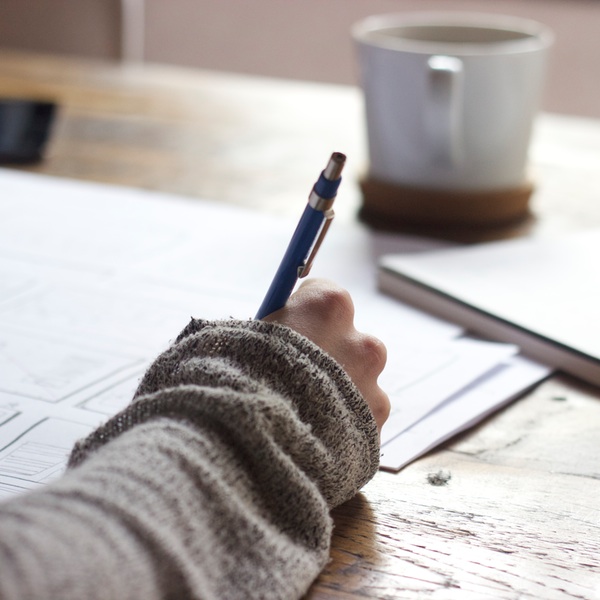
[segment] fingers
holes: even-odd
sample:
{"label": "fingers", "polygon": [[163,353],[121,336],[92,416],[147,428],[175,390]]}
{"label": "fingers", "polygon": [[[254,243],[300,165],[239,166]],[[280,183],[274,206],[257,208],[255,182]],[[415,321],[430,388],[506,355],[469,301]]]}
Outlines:
{"label": "fingers", "polygon": [[322,280],[309,280],[301,285],[296,293],[291,296],[286,306],[267,318],[284,323],[312,340],[329,353],[335,350],[341,336],[347,335],[353,327],[354,309],[352,300],[348,292],[335,284]]}
{"label": "fingers", "polygon": [[387,360],[387,350],[383,342],[374,336],[357,332],[360,339],[356,342],[358,365],[343,365],[369,404],[380,431],[390,412],[390,402],[388,396],[378,385],[377,379],[385,367]]}
{"label": "fingers", "polygon": [[285,307],[268,316],[263,320],[277,322],[289,326],[310,339],[335,359],[346,371],[370,406],[379,429],[388,417],[390,409],[389,399],[377,383],[377,379],[385,367],[387,356],[386,348],[378,338],[357,331],[354,326],[354,307],[350,294],[344,289],[329,281],[317,279],[312,279],[303,283],[291,297]]}

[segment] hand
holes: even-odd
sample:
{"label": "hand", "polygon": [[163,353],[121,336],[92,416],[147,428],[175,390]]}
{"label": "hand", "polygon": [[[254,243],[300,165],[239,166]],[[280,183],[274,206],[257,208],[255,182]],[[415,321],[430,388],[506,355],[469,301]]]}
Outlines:
{"label": "hand", "polygon": [[290,298],[283,308],[265,317],[264,321],[276,322],[290,327],[308,338],[319,346],[337,361],[344,369],[358,388],[370,407],[380,432],[390,412],[390,404],[388,396],[377,384],[377,378],[385,366],[387,354],[384,344],[376,337],[358,332],[354,326],[354,305],[348,292],[328,281],[314,279],[304,282]]}

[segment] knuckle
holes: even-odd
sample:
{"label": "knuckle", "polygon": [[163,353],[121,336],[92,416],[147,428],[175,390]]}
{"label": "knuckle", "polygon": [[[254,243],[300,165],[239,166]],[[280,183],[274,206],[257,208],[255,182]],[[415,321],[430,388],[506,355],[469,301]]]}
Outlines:
{"label": "knuckle", "polygon": [[319,309],[323,315],[330,319],[348,321],[352,321],[354,317],[354,304],[348,291],[342,288],[326,288],[321,291],[319,295],[315,300],[319,305]]}
{"label": "knuckle", "polygon": [[374,336],[366,334],[362,334],[360,343],[363,362],[371,367],[375,372],[380,373],[384,369],[387,359],[387,349],[383,342]]}
{"label": "knuckle", "polygon": [[372,407],[373,414],[376,421],[380,426],[384,424],[387,420],[391,412],[391,405],[389,397],[383,390],[379,389],[379,393],[377,398]]}
{"label": "knuckle", "polygon": [[378,413],[378,417],[382,423],[387,420],[391,412],[391,403],[388,395],[382,391],[382,396],[381,400],[378,404],[378,408],[377,413]]}

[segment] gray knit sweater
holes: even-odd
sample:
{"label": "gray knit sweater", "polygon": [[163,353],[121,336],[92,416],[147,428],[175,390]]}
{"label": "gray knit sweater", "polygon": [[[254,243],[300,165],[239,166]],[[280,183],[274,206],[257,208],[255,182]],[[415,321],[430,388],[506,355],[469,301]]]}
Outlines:
{"label": "gray knit sweater", "polygon": [[169,350],[163,353],[147,371],[130,406],[74,448],[68,471],[61,479],[41,490],[0,504],[0,599],[50,598],[63,600],[189,598],[297,598],[305,592],[328,560],[331,529],[330,509],[352,497],[377,471],[379,452],[377,429],[369,408],[340,366],[311,342],[286,327],[258,321],[211,322],[192,320]]}

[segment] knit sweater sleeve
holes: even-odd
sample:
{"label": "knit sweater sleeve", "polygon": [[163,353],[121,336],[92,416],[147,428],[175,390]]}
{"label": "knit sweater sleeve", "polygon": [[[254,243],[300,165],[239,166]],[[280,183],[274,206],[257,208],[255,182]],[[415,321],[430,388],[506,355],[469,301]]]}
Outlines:
{"label": "knit sweater sleeve", "polygon": [[46,488],[0,505],[0,599],[33,597],[71,599],[128,598],[294,598],[302,596],[328,560],[332,524],[328,510],[352,497],[378,470],[379,447],[376,425],[366,402],[339,365],[310,341],[284,326],[256,321],[211,322],[192,320],[173,345],[154,362],[143,378],[130,406],[75,446],[66,475]]}

